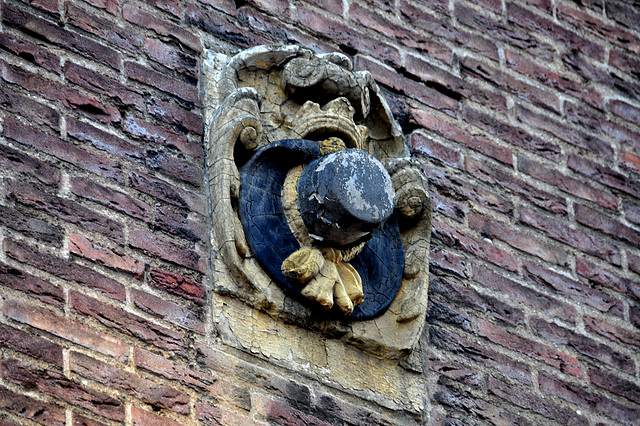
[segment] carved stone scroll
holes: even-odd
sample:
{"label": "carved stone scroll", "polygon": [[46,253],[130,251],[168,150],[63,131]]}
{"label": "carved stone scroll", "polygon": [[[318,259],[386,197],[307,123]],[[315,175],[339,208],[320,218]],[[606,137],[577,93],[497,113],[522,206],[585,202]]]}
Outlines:
{"label": "carved stone scroll", "polygon": [[420,336],[427,306],[429,240],[431,220],[427,182],[420,167],[410,159],[406,141],[370,73],[355,71],[349,58],[339,53],[319,54],[298,46],[259,46],[232,57],[212,54],[205,66],[206,131],[212,207],[212,243],[214,251],[215,289],[221,295],[233,297],[272,316],[326,335],[338,336],[367,352],[392,358],[407,357]]}

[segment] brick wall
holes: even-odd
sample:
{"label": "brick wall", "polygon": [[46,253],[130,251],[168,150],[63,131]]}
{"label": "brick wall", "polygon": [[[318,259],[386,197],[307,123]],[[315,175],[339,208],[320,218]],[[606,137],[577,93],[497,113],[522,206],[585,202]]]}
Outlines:
{"label": "brick wall", "polygon": [[[640,3],[611,0],[331,0],[327,1],[203,0],[5,0],[0,8],[0,424],[113,424],[403,424],[640,424]],[[202,49],[231,54],[248,47],[272,42],[302,44],[323,52],[339,50],[353,57],[358,70],[369,70],[380,84],[430,182],[434,211],[429,312],[422,345],[427,368],[426,411],[422,416],[392,411],[221,343],[209,312],[214,276],[209,266],[207,173],[204,169],[203,123],[198,89]]]}

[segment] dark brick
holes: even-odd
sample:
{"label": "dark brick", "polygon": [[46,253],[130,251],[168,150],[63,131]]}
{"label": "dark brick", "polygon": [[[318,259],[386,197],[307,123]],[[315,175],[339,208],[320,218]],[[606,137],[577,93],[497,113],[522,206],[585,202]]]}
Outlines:
{"label": "dark brick", "polygon": [[604,207],[615,210],[619,204],[618,198],[610,193],[586,184],[580,180],[564,175],[556,169],[543,166],[541,163],[536,162],[525,156],[518,156],[518,170],[552,185],[570,194],[601,205]]}
{"label": "dark brick", "polygon": [[559,161],[561,157],[561,150],[559,146],[551,142],[546,141],[530,134],[520,128],[508,124],[493,117],[465,105],[464,104],[462,109],[464,120],[513,145],[518,146],[543,157],[555,162]]}
{"label": "dark brick", "polygon": [[192,301],[199,305],[203,305],[205,300],[205,289],[204,285],[184,276],[170,272],[157,269],[153,269],[150,274],[151,278],[149,284],[153,287],[157,288],[161,290]]}
{"label": "dark brick", "polygon": [[202,167],[197,167],[192,164],[169,155],[162,151],[148,150],[147,153],[147,165],[149,169],[160,172],[166,176],[172,177],[193,185],[197,187],[201,186],[203,179]]}
{"label": "dark brick", "polygon": [[177,363],[162,356],[140,348],[135,348],[134,354],[136,367],[156,374],[194,389],[199,392],[203,392],[212,393],[216,398],[223,397],[216,392],[219,388],[217,383],[226,381],[224,379],[207,374]]}
{"label": "dark brick", "polygon": [[519,209],[519,217],[521,222],[539,230],[549,237],[560,242],[607,261],[615,265],[621,265],[620,250],[614,245],[592,235],[570,227],[566,223],[553,219],[547,215],[539,213],[528,207],[521,206]]}
{"label": "dark brick", "polygon": [[606,364],[628,373],[635,373],[635,362],[630,357],[615,351],[608,346],[597,342],[573,330],[564,328],[552,323],[549,323],[539,318],[530,318],[530,324],[531,328],[536,334],[553,342],[559,345],[571,347],[581,354],[590,358],[596,362],[602,362]]}
{"label": "dark brick", "polygon": [[129,351],[129,347],[121,341],[106,333],[91,329],[84,324],[76,322],[66,317],[57,315],[50,311],[15,300],[8,300],[4,302],[3,311],[4,315],[13,320],[50,333],[61,338],[108,356],[113,357],[121,362],[127,362]]}
{"label": "dark brick", "polygon": [[204,131],[204,125],[203,118],[199,115],[189,111],[183,108],[156,98],[152,98],[147,104],[147,108],[150,114],[160,120],[170,125],[175,126],[177,130],[186,133],[190,132],[199,135],[203,135]]}
{"label": "dark brick", "polygon": [[567,215],[567,203],[565,199],[540,190],[521,180],[516,178],[510,170],[491,166],[486,161],[482,161],[469,157],[465,158],[466,170],[473,176],[493,186],[501,188],[504,194],[505,190],[513,193],[525,200],[533,204],[557,214]]}
{"label": "dark brick", "polygon": [[6,239],[4,241],[4,249],[9,256],[19,261],[41,269],[51,274],[61,278],[99,291],[117,300],[125,300],[125,291],[124,286],[117,281],[102,275],[93,270],[80,265],[69,262],[50,254],[39,251],[25,244]]}
{"label": "dark brick", "polygon": [[138,316],[125,311],[123,309],[108,305],[96,299],[91,298],[74,291],[69,292],[70,306],[73,311],[80,314],[89,315],[106,327],[143,342],[173,352],[180,355],[184,355],[187,349],[181,334],[148,321]]}
{"label": "dark brick", "polygon": [[142,39],[133,32],[125,29],[117,24],[105,19],[98,17],[97,14],[92,14],[72,4],[65,4],[68,23],[95,36],[100,40],[108,43],[118,48],[134,54],[138,53],[142,45]]}
{"label": "dark brick", "polygon": [[105,423],[85,417],[76,413],[72,413],[72,421],[71,425],[76,426],[105,426]]}
{"label": "dark brick", "polygon": [[78,196],[97,203],[114,210],[128,215],[132,217],[146,221],[149,219],[149,214],[150,208],[147,204],[119,191],[100,185],[89,179],[78,177],[70,177],[70,188],[72,193]]}
{"label": "dark brick", "polygon": [[438,213],[450,218],[460,223],[464,222],[465,210],[464,205],[453,200],[434,191],[430,191],[431,208],[434,213]]}
{"label": "dark brick", "polygon": [[124,243],[124,237],[122,225],[115,221],[86,208],[70,200],[61,198],[38,190],[31,186],[21,183],[13,182],[9,185],[7,197],[12,200],[24,205],[57,217],[75,224],[80,227],[88,231],[100,233],[117,242]]}
{"label": "dark brick", "polygon": [[59,170],[41,161],[29,156],[23,153],[0,144],[0,164],[8,170],[12,170],[32,175],[42,182],[49,185],[56,185],[60,182],[61,174]]}
{"label": "dark brick", "polygon": [[17,210],[0,205],[0,224],[16,231],[24,235],[35,239],[55,247],[59,247],[62,245],[63,233],[60,227],[53,225],[41,220],[25,214]]}
{"label": "dark brick", "polygon": [[199,334],[204,334],[204,324],[193,311],[178,305],[172,302],[164,300],[156,296],[132,288],[132,297],[134,305],[141,310],[152,315],[179,326],[196,332]]}
{"label": "dark brick", "polygon": [[83,0],[87,3],[94,7],[104,10],[113,15],[116,15],[117,13],[120,0]]}
{"label": "dark brick", "polygon": [[626,348],[634,347],[636,350],[640,349],[640,333],[630,329],[621,327],[587,315],[584,319],[585,329],[592,334],[601,336]]}
{"label": "dark brick", "polygon": [[462,278],[467,277],[467,273],[466,269],[467,261],[465,257],[452,253],[450,251],[437,247],[432,246],[430,256],[430,269],[435,269],[456,275]]}
{"label": "dark brick", "polygon": [[209,13],[203,9],[195,5],[188,5],[186,12],[186,20],[189,24],[199,28],[217,38],[245,48],[270,43],[267,39],[255,33],[253,28],[248,25],[242,12],[244,8],[238,12],[239,24],[244,26],[235,25],[217,14]]}
{"label": "dark brick", "polygon": [[64,426],[66,423],[65,409],[51,404],[33,399],[27,396],[16,394],[4,387],[0,387],[0,411],[6,413],[10,413],[17,416],[34,421],[40,424]]}
{"label": "dark brick", "polygon": [[158,35],[174,39],[182,44],[186,47],[196,52],[201,52],[202,49],[200,40],[198,36],[194,35],[192,31],[183,28],[171,22],[162,19],[149,12],[144,11],[129,4],[124,4],[122,11],[122,15],[125,20],[136,25],[153,30]]}
{"label": "dark brick", "polygon": [[576,221],[584,225],[598,230],[615,238],[623,241],[637,247],[640,243],[640,232],[622,224],[614,219],[599,213],[594,210],[579,204],[575,204],[574,209]]}
{"label": "dark brick", "polygon": [[35,123],[45,125],[56,131],[60,128],[59,126],[60,114],[55,110],[43,104],[12,91],[5,87],[0,88],[0,108],[4,109],[13,115],[21,115],[31,120]]}
{"label": "dark brick", "polygon": [[189,410],[189,396],[175,389],[155,383],[149,380],[136,375],[77,352],[70,352],[70,365],[71,371],[81,376],[110,387],[110,388],[134,397],[152,406],[155,411],[164,409],[183,414],[187,414]]}
{"label": "dark brick", "polygon": [[59,7],[59,0],[27,0],[23,3],[26,3],[36,8],[54,16],[58,17],[60,16]]}
{"label": "dark brick", "polygon": [[64,307],[65,296],[64,291],[57,286],[4,263],[0,262],[0,282],[2,286],[24,292],[44,302],[59,308]]}
{"label": "dark brick", "polygon": [[256,395],[256,409],[259,415],[263,417],[268,421],[274,424],[293,425],[303,424],[310,426],[329,426],[330,424],[315,417],[289,406],[283,403],[260,395]]}
{"label": "dark brick", "polygon": [[637,424],[640,419],[640,411],[623,405],[599,395],[594,394],[583,388],[559,379],[547,373],[540,373],[539,380],[541,390],[557,396],[565,400],[586,408],[595,413],[597,413],[628,424]]}
{"label": "dark brick", "polygon": [[199,272],[206,273],[208,269],[206,258],[199,253],[169,240],[139,228],[132,228],[130,231],[130,245],[135,248],[140,249],[153,256],[156,256],[164,260],[181,265]]}
{"label": "dark brick", "polygon": [[90,241],[81,235],[74,233],[69,233],[69,252],[73,254],[95,262],[100,265],[121,271],[127,272],[131,274],[136,278],[140,279],[144,271],[144,263],[120,252],[104,247]]}
{"label": "dark brick", "polygon": [[629,315],[631,324],[635,326],[640,329],[640,307],[632,305],[629,309]]}
{"label": "dark brick", "polygon": [[489,218],[483,215],[471,213],[468,218],[469,227],[479,233],[482,237],[489,238],[496,238],[518,249],[547,261],[563,266],[568,265],[568,255],[566,251],[542,240],[536,236],[524,232],[514,225],[505,224]]}
{"label": "dark brick", "polygon": [[3,5],[3,14],[2,21],[7,25],[21,30],[26,33],[66,50],[79,54],[87,58],[108,66],[119,71],[120,63],[120,56],[118,52],[99,43],[79,35],[47,21],[36,17],[28,13],[23,10],[8,4]]}
{"label": "dark brick", "polygon": [[168,203],[184,209],[198,213],[202,215],[206,214],[206,207],[202,199],[198,196],[194,194],[165,181],[161,180],[140,172],[132,171],[130,175],[130,183],[131,187]]}
{"label": "dark brick", "polygon": [[177,150],[187,155],[197,158],[203,157],[203,149],[201,144],[189,141],[186,136],[169,130],[161,126],[151,123],[139,118],[130,115],[126,117],[123,123],[124,130],[134,136],[153,145],[160,145]]}
{"label": "dark brick", "polygon": [[614,188],[632,195],[637,198],[640,198],[640,187],[635,179],[629,178],[619,173],[612,170],[603,164],[599,164],[573,154],[568,154],[567,163],[570,169],[607,186]]}
{"label": "dark brick", "polygon": [[619,100],[615,100],[611,99],[609,103],[612,113],[630,122],[635,123],[640,123],[640,108],[637,108],[623,101]]}
{"label": "dark brick", "polygon": [[168,209],[160,206],[157,206],[155,210],[155,226],[164,231],[193,242],[206,241],[207,230],[205,225],[200,221],[191,220],[184,214],[175,213]]}
{"label": "dark brick", "polygon": [[625,216],[627,220],[636,224],[640,224],[640,205],[629,202],[624,202],[624,208]]}
{"label": "dark brick", "polygon": [[77,140],[91,143],[94,147],[98,149],[139,164],[144,164],[145,154],[144,149],[112,134],[99,129],[87,123],[69,117],[66,119],[67,125],[67,134]]}
{"label": "dark brick", "polygon": [[498,371],[504,375],[528,385],[532,385],[531,372],[530,367],[526,364],[515,360],[497,352],[488,349],[486,345],[472,342],[465,338],[458,335],[437,327],[429,327],[428,331],[429,341],[435,347],[448,353],[462,356],[478,364]]}
{"label": "dark brick", "polygon": [[591,262],[581,258],[576,258],[576,270],[578,274],[588,279],[590,283],[611,289],[640,301],[640,282],[636,282],[629,279],[619,277],[610,271],[600,267]]}
{"label": "dark brick", "polygon": [[464,365],[456,361],[442,360],[435,357],[429,360],[429,369],[438,375],[443,376],[472,388],[477,389],[480,387],[480,373],[475,369],[466,365]]}
{"label": "dark brick", "polygon": [[525,279],[531,283],[541,288],[545,288],[571,300],[586,304],[602,312],[623,318],[624,307],[620,300],[601,291],[592,288],[581,283],[554,272],[549,269],[526,261],[523,265]]}
{"label": "dark brick", "polygon": [[217,405],[216,406],[203,402],[199,402],[196,407],[197,413],[197,418],[204,424],[220,426],[228,424],[232,424],[252,426],[258,426],[263,423],[258,423],[250,417],[249,413],[230,411]]}
{"label": "dark brick", "polygon": [[105,394],[87,388],[66,378],[63,374],[52,370],[29,365],[21,361],[9,358],[2,360],[0,367],[0,373],[4,379],[13,383],[45,393],[79,407],[83,408],[112,420],[123,422],[125,407],[121,402]]}
{"label": "dark brick", "polygon": [[23,331],[0,323],[0,345],[4,348],[8,348],[28,355],[34,358],[55,364],[61,368],[63,365],[62,347],[59,345]]}
{"label": "dark brick", "polygon": [[637,383],[621,378],[603,370],[591,368],[588,371],[590,382],[615,394],[624,397],[633,402],[640,403],[640,387]]}
{"label": "dark brick", "polygon": [[451,307],[433,300],[429,300],[426,321],[430,324],[444,324],[452,326],[468,332],[472,332],[471,323],[470,318]]}
{"label": "dark brick", "polygon": [[185,101],[192,105],[199,106],[198,91],[196,87],[183,81],[167,76],[163,74],[136,62],[126,61],[124,65],[128,78],[135,80],[158,89]]}
{"label": "dark brick", "polygon": [[422,155],[425,155],[429,157],[445,164],[459,169],[463,169],[463,161],[462,156],[458,150],[446,146],[439,143],[434,140],[419,133],[413,132],[410,137],[410,145],[412,150]]}
{"label": "dark brick", "polygon": [[640,156],[634,154],[630,152],[620,151],[619,156],[620,162],[620,166],[625,169],[637,174],[640,174]]}
{"label": "dark brick", "polygon": [[151,59],[169,68],[184,74],[192,78],[197,78],[198,60],[194,56],[170,46],[156,39],[147,38],[144,42],[144,50]]}
{"label": "dark brick", "polygon": [[627,260],[629,267],[629,269],[639,274],[640,274],[640,257],[638,256],[633,255],[632,253],[628,251],[627,254]]}
{"label": "dark brick", "polygon": [[[136,406],[132,406],[131,411],[131,420],[133,426],[148,426],[159,425],[166,426],[179,426],[183,424],[176,421],[142,409]],[[153,409],[157,409],[154,404]]]}
{"label": "dark brick", "polygon": [[[310,0],[308,2],[331,13],[335,15],[342,15],[344,6],[342,1],[338,0]],[[391,12],[393,10],[393,6],[389,0],[366,0],[367,3],[371,5],[387,12]]]}
{"label": "dark brick", "polygon": [[637,8],[631,3],[619,1],[613,1],[609,0],[603,3],[606,10],[606,15],[610,18],[628,27],[637,31],[640,29],[638,24],[640,21],[640,13]]}
{"label": "dark brick", "polygon": [[552,318],[557,318],[574,324],[577,314],[576,309],[571,305],[519,284],[482,266],[474,265],[472,267],[474,281],[483,286],[505,295],[510,300],[531,308],[538,312],[542,312]]}

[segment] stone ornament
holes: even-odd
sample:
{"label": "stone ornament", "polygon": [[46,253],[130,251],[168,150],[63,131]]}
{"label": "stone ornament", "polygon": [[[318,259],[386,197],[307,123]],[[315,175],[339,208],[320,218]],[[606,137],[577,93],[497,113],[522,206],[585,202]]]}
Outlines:
{"label": "stone ornament", "polygon": [[272,316],[330,336],[339,336],[370,353],[397,358],[408,355],[420,336],[427,304],[429,242],[431,225],[430,205],[426,179],[419,165],[411,160],[403,136],[369,72],[355,72],[350,58],[338,53],[318,54],[300,46],[256,46],[233,57],[212,53],[204,65],[206,130],[212,209],[212,242],[214,253],[214,287],[218,294],[235,298]]}

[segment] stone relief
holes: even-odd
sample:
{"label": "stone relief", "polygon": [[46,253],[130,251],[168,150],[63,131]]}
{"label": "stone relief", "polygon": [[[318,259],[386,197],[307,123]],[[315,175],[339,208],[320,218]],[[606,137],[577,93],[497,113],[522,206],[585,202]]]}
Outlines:
{"label": "stone relief", "polygon": [[409,354],[420,336],[427,305],[431,212],[426,178],[418,164],[412,161],[400,129],[369,72],[355,72],[350,58],[338,53],[318,54],[300,46],[256,46],[233,57],[212,53],[204,65],[206,134],[213,218],[211,236],[214,253],[215,291],[222,296],[231,296],[275,318],[342,339],[376,355],[398,358]]}

